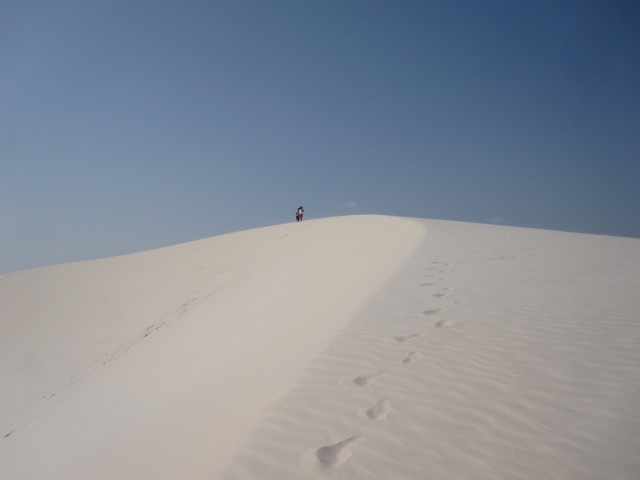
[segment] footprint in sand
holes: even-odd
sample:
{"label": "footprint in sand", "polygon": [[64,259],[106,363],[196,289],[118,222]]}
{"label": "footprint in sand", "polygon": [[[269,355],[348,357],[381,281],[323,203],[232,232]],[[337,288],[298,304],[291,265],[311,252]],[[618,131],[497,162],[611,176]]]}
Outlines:
{"label": "footprint in sand", "polygon": [[408,364],[412,363],[421,359],[421,356],[419,352],[410,352],[407,356],[402,359],[402,363],[404,364]]}
{"label": "footprint in sand", "polygon": [[419,334],[415,333],[413,334],[395,337],[394,340],[398,343],[404,343],[413,339],[419,336]]}
{"label": "footprint in sand", "polygon": [[446,293],[438,293],[433,295],[434,298],[442,298],[446,296]]}
{"label": "footprint in sand", "polygon": [[441,309],[429,309],[422,312],[425,316],[429,316],[437,314],[440,310]]}
{"label": "footprint in sand", "polygon": [[437,328],[450,328],[454,326],[455,325],[453,321],[449,319],[444,319],[439,321],[435,324],[436,329]]}
{"label": "footprint in sand", "polygon": [[371,407],[364,412],[368,419],[376,421],[382,420],[388,416],[391,410],[391,404],[386,400],[381,400]]}
{"label": "footprint in sand", "polygon": [[321,465],[327,468],[340,466],[351,458],[353,454],[350,447],[353,446],[363,439],[363,437],[357,436],[353,436],[334,444],[321,447],[316,450],[316,456]]}
{"label": "footprint in sand", "polygon": [[421,283],[420,286],[432,286],[436,284],[432,282],[431,282],[427,283]]}
{"label": "footprint in sand", "polygon": [[365,387],[370,385],[376,382],[378,378],[383,373],[378,373],[373,375],[356,377],[352,379],[352,383],[356,385],[361,387]]}

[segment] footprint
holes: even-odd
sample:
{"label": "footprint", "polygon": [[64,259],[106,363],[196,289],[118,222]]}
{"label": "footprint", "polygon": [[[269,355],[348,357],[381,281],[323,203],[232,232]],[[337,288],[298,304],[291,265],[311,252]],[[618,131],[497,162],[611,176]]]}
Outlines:
{"label": "footprint", "polygon": [[402,361],[403,364],[408,364],[412,363],[421,359],[421,356],[419,352],[410,352]]}
{"label": "footprint", "polygon": [[328,468],[332,467],[336,467],[348,461],[353,455],[349,447],[354,445],[363,439],[363,437],[357,436],[353,436],[334,444],[321,447],[316,450],[316,456],[318,460],[323,466]]}
{"label": "footprint", "polygon": [[391,404],[386,400],[381,400],[371,407],[365,411],[367,418],[375,421],[382,420],[388,416],[391,410]]}
{"label": "footprint", "polygon": [[436,298],[442,298],[447,295],[445,294],[447,293],[437,293],[439,294],[434,294],[433,297]]}
{"label": "footprint", "polygon": [[441,309],[429,309],[422,312],[425,316],[428,316],[437,314],[440,310]]}
{"label": "footprint", "polygon": [[431,282],[429,283],[421,283],[420,286],[432,286],[436,284],[432,282]]}
{"label": "footprint", "polygon": [[454,326],[455,325],[453,321],[449,319],[444,319],[439,321],[435,324],[436,329],[437,328],[450,328]]}
{"label": "footprint", "polygon": [[379,373],[369,376],[362,376],[353,378],[352,383],[358,386],[363,387],[368,386],[376,382],[378,378],[383,373]]}
{"label": "footprint", "polygon": [[419,334],[412,334],[408,335],[396,337],[395,336],[395,341],[399,343],[404,343],[413,339],[419,336]]}

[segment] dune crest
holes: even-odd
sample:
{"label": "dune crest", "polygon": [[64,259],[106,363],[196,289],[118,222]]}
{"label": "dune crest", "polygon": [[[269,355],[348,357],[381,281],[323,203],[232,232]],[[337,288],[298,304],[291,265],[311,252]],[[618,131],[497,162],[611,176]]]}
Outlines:
{"label": "dune crest", "polygon": [[640,240],[442,221],[365,216],[321,220],[248,231],[135,255],[28,271],[0,277],[0,461],[7,478],[86,479],[334,479],[586,478],[634,480],[639,477],[640,399]]}

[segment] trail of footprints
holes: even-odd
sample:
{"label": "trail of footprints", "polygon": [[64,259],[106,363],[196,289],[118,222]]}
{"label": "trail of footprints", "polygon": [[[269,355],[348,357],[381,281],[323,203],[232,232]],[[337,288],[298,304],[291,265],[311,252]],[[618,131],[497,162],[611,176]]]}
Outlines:
{"label": "trail of footprints", "polygon": [[[336,468],[348,461],[353,455],[352,448],[365,438],[361,436],[352,436],[333,444],[321,446],[315,450],[315,455],[320,465],[325,468]],[[365,418],[371,421],[381,421],[388,417],[392,409],[390,402],[384,399],[378,401],[363,412]],[[437,287],[439,282],[445,281],[443,277],[433,278],[439,276],[434,273],[443,274],[447,271],[438,267],[439,261],[431,261],[423,277],[430,280],[418,285],[424,287]],[[365,388],[375,383],[385,372],[379,372],[371,375],[365,375],[347,379],[341,379],[339,383],[343,385],[351,385],[360,388]],[[409,365],[422,359],[420,351],[410,351],[399,361],[404,365]],[[412,333],[393,337],[394,344],[406,344],[419,337],[420,333]],[[450,318],[436,320],[433,326],[438,329],[454,327],[454,323]],[[442,287],[438,292],[431,294],[431,298],[442,299],[450,295],[450,288]],[[441,308],[433,308],[422,311],[423,315],[427,317],[437,317],[442,310]],[[446,263],[441,266],[446,268],[450,265]],[[459,304],[456,300],[454,304]]]}

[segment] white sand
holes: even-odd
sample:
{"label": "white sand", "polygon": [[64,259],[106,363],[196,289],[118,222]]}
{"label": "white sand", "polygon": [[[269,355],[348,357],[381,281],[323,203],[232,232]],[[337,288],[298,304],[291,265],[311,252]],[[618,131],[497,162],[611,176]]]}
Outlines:
{"label": "white sand", "polygon": [[449,222],[366,216],[312,221],[244,232],[125,257],[32,270],[0,277],[0,469],[4,479],[264,479],[345,478],[638,479],[640,470],[640,240]]}

